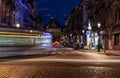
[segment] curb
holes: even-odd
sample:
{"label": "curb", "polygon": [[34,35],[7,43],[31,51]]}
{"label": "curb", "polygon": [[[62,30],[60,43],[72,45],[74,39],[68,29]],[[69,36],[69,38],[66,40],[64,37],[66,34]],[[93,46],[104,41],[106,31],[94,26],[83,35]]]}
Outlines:
{"label": "curb", "polygon": [[104,51],[102,51],[98,52],[94,50],[80,50],[82,49],[78,50],[78,51],[87,52],[92,52],[103,53],[103,54],[111,56],[120,56],[120,51],[118,54],[118,50],[117,52],[115,51],[112,52],[108,51],[107,51],[104,53]]}

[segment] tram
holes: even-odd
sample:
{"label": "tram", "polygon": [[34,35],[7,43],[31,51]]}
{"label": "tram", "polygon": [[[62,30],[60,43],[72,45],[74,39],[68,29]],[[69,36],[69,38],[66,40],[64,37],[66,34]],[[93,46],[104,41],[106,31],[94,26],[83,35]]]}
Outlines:
{"label": "tram", "polygon": [[38,30],[30,30],[22,29],[8,28],[0,28],[0,47],[9,46],[51,46],[52,44],[52,35],[50,33],[37,31]]}

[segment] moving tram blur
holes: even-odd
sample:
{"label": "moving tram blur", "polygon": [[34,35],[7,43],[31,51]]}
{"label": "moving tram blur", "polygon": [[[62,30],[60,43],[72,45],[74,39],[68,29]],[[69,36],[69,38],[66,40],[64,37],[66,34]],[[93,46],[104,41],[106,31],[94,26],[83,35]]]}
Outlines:
{"label": "moving tram blur", "polygon": [[52,35],[49,33],[45,32],[41,32],[37,30],[31,30],[23,29],[9,28],[0,28],[0,47],[9,46],[51,46],[52,44]]}

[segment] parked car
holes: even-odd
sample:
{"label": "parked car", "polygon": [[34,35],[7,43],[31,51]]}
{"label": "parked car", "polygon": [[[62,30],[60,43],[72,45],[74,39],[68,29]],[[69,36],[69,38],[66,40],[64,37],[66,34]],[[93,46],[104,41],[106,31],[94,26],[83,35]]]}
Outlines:
{"label": "parked car", "polygon": [[84,49],[84,45],[81,43],[74,43],[74,47],[72,48],[77,49]]}

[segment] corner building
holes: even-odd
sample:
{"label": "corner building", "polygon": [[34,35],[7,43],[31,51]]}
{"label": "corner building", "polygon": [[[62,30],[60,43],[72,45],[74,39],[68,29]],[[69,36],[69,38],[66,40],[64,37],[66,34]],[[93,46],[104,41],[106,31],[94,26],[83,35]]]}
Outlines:
{"label": "corner building", "polygon": [[37,25],[36,18],[37,18],[36,15],[36,10],[34,6],[35,6],[34,3],[34,1],[32,0],[0,0],[0,25],[4,27],[16,27],[17,24],[19,24],[20,28],[32,28],[36,26]]}

